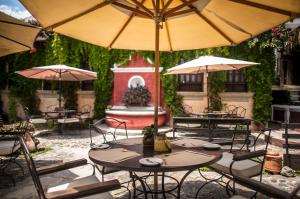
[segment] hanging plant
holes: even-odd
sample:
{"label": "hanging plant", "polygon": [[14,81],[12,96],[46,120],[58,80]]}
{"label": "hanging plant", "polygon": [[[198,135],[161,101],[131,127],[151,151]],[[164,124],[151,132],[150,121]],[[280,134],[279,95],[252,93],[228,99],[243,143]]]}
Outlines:
{"label": "hanging plant", "polygon": [[124,104],[127,106],[147,106],[150,101],[151,97],[151,93],[149,91],[146,86],[141,86],[139,85],[135,87],[130,87],[125,93],[123,99]]}

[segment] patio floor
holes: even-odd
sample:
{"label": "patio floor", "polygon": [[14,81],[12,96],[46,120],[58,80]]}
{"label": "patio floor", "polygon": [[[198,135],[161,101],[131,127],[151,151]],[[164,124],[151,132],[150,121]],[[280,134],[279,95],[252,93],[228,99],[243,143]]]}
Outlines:
{"label": "patio floor", "polygon": [[[40,142],[39,148],[44,147],[49,147],[52,149],[42,154],[34,156],[37,166],[42,166],[54,163],[82,158],[88,158],[89,144],[90,140],[89,135],[89,130],[66,130],[61,134],[50,131],[37,133],[36,136]],[[25,199],[32,198],[37,198],[36,192],[31,178],[29,172],[26,168],[24,159],[21,161],[25,169],[25,178],[20,173],[16,173],[15,177],[17,181],[17,185],[14,187],[5,187],[5,181],[1,179],[0,198],[6,199],[19,198]],[[87,176],[92,173],[92,167],[88,165],[85,166],[45,176],[41,178],[44,188],[66,182],[71,179]],[[195,171],[187,178],[184,184],[181,195],[183,199],[194,198],[197,188],[205,181],[200,176],[198,172]],[[300,177],[288,178],[276,175],[268,175],[266,174],[263,179],[267,183],[289,191],[298,183],[300,183]],[[216,184],[209,184],[201,193],[200,197],[209,199],[218,198],[228,198],[224,189],[220,186]],[[116,173],[104,175],[106,180],[113,179],[117,179],[121,182],[125,182],[129,180],[128,172],[121,171]],[[127,193],[126,189],[112,191],[113,196],[116,198],[127,198]],[[244,195],[249,195],[253,192],[240,186],[237,186],[239,192]],[[185,172],[176,172],[168,174],[178,179],[181,179]],[[204,174],[212,178],[218,174],[208,171]],[[167,185],[172,185],[171,182],[166,181]],[[122,139],[122,134],[117,137]],[[261,194],[258,198],[264,198]],[[129,136],[132,137],[136,137],[139,135]],[[272,146],[273,149],[278,147]]]}

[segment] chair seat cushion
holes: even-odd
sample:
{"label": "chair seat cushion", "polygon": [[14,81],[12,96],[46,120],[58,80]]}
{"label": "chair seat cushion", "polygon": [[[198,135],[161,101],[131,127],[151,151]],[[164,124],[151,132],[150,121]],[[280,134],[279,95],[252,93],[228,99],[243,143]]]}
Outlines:
{"label": "chair seat cushion", "polygon": [[[240,176],[238,175],[249,177],[255,176],[260,174],[261,172],[261,166],[263,166],[259,163],[249,159],[249,160],[236,161],[233,165],[232,170],[234,175]],[[209,166],[212,168],[227,174],[230,174],[230,168],[229,168],[233,158],[233,154],[232,153],[224,152],[223,155],[223,157],[217,162]]]}
{"label": "chair seat cushion", "polygon": [[33,124],[43,124],[47,123],[47,120],[43,118],[32,118],[34,119],[30,119],[29,122]]}
{"label": "chair seat cushion", "polygon": [[0,144],[0,155],[3,156],[9,155],[17,151],[20,147],[20,146],[18,143],[14,148],[15,142],[14,140],[10,140],[8,141],[1,141]]}
{"label": "chair seat cushion", "polygon": [[82,114],[84,115],[80,115],[80,119],[88,119],[89,118],[89,114]]}
{"label": "chair seat cushion", "polygon": [[[69,183],[64,184],[49,188],[48,187],[47,193],[55,192],[56,191],[60,191],[64,190],[68,188],[72,188],[91,184],[98,183],[100,182],[96,176],[89,176],[87,177],[76,179],[73,181]],[[112,195],[108,192],[104,192],[106,193],[101,193],[83,197],[80,198],[87,199],[113,199]]]}
{"label": "chair seat cushion", "polygon": [[63,124],[68,123],[78,123],[79,121],[79,119],[77,118],[65,118],[63,119],[58,119],[57,122],[60,123],[65,123]]}

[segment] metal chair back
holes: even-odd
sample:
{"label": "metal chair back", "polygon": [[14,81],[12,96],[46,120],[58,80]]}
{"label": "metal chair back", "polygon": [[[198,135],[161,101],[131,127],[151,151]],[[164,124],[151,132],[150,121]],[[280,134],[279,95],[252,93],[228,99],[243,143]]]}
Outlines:
{"label": "metal chair back", "polygon": [[[107,137],[108,134],[113,136],[113,140],[111,141],[117,141],[116,133],[119,128],[123,127],[125,131],[125,135],[128,139],[127,126],[125,121],[121,121],[117,119],[109,117],[105,117],[107,118],[103,118],[97,121],[92,124],[90,124],[90,141],[92,145],[93,143],[92,129],[93,130],[95,130],[95,132],[102,136],[104,140],[104,142],[108,142]],[[107,123],[106,122],[107,120],[114,121],[112,122],[116,123],[116,127],[115,127],[112,132],[110,128],[109,130],[108,127],[104,129],[103,125]]]}
{"label": "metal chair back", "polygon": [[33,181],[38,194],[39,198],[44,199],[46,198],[43,189],[42,185],[40,181],[40,179],[36,170],[36,167],[31,155],[23,137],[21,136],[19,136],[19,140],[22,150],[24,154],[25,159]]}
{"label": "metal chair back", "polygon": [[246,112],[246,108],[245,108],[241,106],[239,106],[238,108],[237,106],[236,113],[237,117],[245,118]]}
{"label": "metal chair back", "polygon": [[298,149],[299,151],[300,147],[300,133],[291,133],[291,131],[290,130],[298,128],[300,128],[300,123],[284,123],[283,126],[285,130],[285,132],[282,136],[285,140],[285,142],[283,146],[283,149],[284,147],[286,152],[284,155],[284,165],[286,165],[292,168],[292,169],[299,170],[300,168],[300,155],[295,153],[291,153],[292,150]]}

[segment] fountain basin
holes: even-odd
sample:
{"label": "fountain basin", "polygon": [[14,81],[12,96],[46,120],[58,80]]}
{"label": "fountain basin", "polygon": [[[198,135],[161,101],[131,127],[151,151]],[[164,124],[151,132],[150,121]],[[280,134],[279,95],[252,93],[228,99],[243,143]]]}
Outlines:
{"label": "fountain basin", "polygon": [[[126,123],[127,129],[142,129],[146,126],[151,126],[154,122],[154,108],[152,107],[133,107],[119,106],[115,106],[110,109],[106,109],[106,117],[111,117],[116,119],[120,121],[125,121]],[[158,126],[162,126],[165,124],[166,118],[166,111],[159,109],[158,114]],[[118,123],[112,120],[106,120],[107,125],[111,127],[117,127]],[[119,128],[123,128],[122,124]]]}

